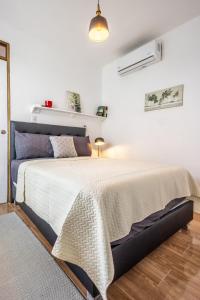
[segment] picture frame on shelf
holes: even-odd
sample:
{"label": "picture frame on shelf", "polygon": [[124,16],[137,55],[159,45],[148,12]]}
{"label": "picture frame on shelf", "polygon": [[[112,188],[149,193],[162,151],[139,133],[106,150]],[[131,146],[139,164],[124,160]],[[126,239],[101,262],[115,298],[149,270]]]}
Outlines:
{"label": "picture frame on shelf", "polygon": [[77,112],[81,113],[81,105],[80,94],[72,91],[67,91],[67,106],[70,111]]}
{"label": "picture frame on shelf", "polygon": [[96,115],[99,116],[103,117],[107,117],[108,115],[108,106],[98,106]]}

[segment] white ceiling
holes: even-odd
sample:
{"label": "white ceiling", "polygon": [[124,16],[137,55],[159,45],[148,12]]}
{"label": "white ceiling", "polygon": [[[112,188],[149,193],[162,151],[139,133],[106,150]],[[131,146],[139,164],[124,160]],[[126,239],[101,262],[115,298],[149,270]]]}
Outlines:
{"label": "white ceiling", "polygon": [[97,0],[0,0],[0,19],[19,30],[23,31],[40,39],[55,43],[67,50],[67,55],[78,55],[91,62],[98,60],[100,65],[105,64],[117,56],[120,55],[141,44],[157,37],[179,25],[186,22],[200,14],[200,0],[101,0],[102,14],[108,19],[110,30],[110,37],[104,44],[95,44],[89,41],[87,33],[90,19],[95,15],[96,5]]}

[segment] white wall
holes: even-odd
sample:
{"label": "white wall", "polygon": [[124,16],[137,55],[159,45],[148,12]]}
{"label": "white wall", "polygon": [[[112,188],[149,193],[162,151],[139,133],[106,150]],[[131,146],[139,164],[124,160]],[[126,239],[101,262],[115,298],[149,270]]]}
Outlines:
{"label": "white wall", "polygon": [[[113,145],[106,153],[111,156],[124,156],[128,155],[138,159],[142,159],[182,165],[188,169],[196,179],[200,182],[200,161],[199,157],[200,153],[200,88],[200,17],[191,21],[162,36],[164,55],[163,61],[138,72],[133,73],[126,77],[120,78],[117,73],[117,65],[116,60],[103,68],[103,96],[104,102],[109,108],[109,117],[103,125],[103,137]],[[184,84],[184,107],[170,108],[158,111],[144,112],[144,107],[145,93],[164,88],[174,86],[180,84]]]}
{"label": "white wall", "polygon": [[[87,60],[80,53],[80,49],[72,49],[65,40],[57,42],[51,43],[48,39],[40,39],[36,34],[31,36],[29,30],[25,28],[21,29],[17,29],[4,21],[0,20],[0,39],[9,42],[11,46],[11,116],[12,120],[31,121],[30,107],[35,103],[43,103],[43,99],[53,99],[55,107],[67,107],[66,96],[66,91],[69,90],[80,92],[81,98],[82,110],[87,113],[95,114],[96,109],[100,102],[101,76],[101,69],[93,64],[89,64]],[[100,123],[86,118],[73,119],[66,115],[49,113],[49,114],[39,116],[37,121],[42,122],[55,124],[81,126],[87,125],[89,133],[93,138],[100,134]]]}

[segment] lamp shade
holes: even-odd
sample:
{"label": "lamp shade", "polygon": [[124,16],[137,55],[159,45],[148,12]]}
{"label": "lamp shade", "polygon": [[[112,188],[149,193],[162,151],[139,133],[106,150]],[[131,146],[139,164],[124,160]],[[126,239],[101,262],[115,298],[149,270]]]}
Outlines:
{"label": "lamp shade", "polygon": [[92,19],[90,24],[89,33],[89,38],[93,41],[98,42],[102,42],[106,40],[108,38],[109,34],[108,26],[107,21],[103,16],[99,15],[98,15]]}
{"label": "lamp shade", "polygon": [[108,24],[106,18],[105,19],[102,15],[101,17],[101,12],[100,8],[99,1],[98,2],[96,16],[91,20],[89,30],[89,37],[92,41],[97,42],[102,42],[106,40],[108,38],[109,34]]}
{"label": "lamp shade", "polygon": [[99,137],[95,139],[95,145],[100,146],[104,145],[105,143],[104,139],[101,137]]}

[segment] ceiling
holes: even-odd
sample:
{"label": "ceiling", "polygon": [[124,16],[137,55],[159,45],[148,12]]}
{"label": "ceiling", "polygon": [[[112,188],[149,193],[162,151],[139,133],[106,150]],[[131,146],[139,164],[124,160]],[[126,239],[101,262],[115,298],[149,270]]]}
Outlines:
{"label": "ceiling", "polygon": [[146,42],[159,36],[199,15],[200,15],[200,0],[101,0],[102,14],[108,19],[110,30],[110,37],[104,44],[95,44],[90,41],[87,34],[90,19],[95,15],[96,5],[96,0],[17,0],[0,0],[0,19],[19,30],[50,43],[55,42],[64,49],[68,50],[66,55],[72,55],[76,54],[91,62],[98,60],[99,65],[103,65],[118,56]]}

